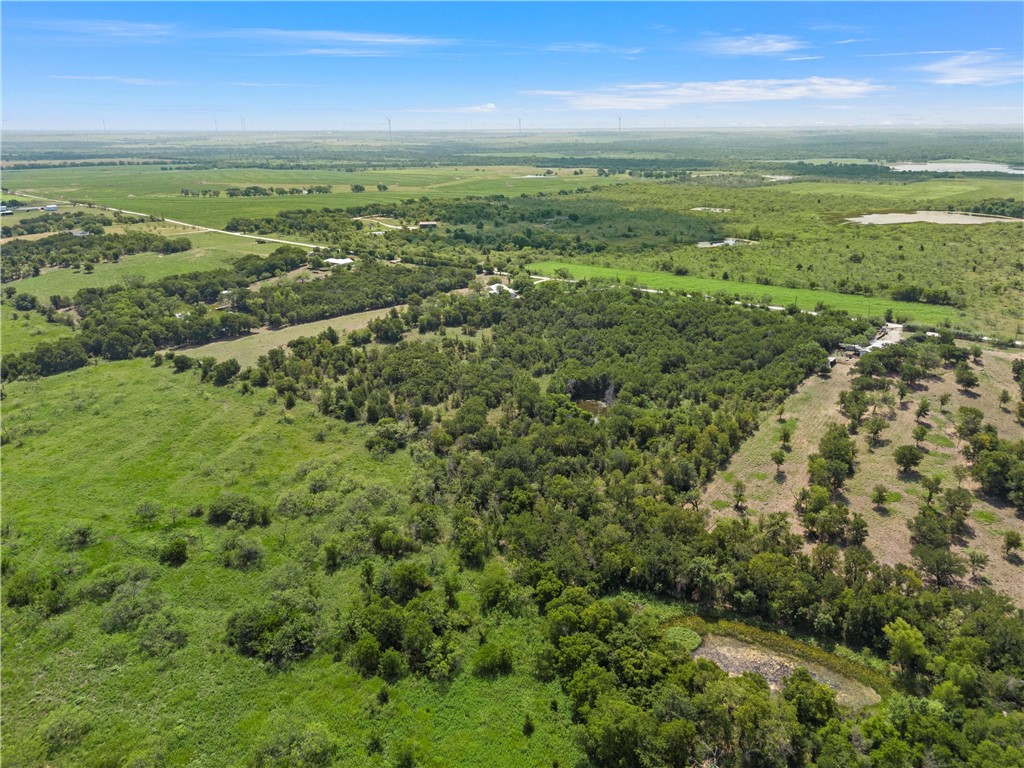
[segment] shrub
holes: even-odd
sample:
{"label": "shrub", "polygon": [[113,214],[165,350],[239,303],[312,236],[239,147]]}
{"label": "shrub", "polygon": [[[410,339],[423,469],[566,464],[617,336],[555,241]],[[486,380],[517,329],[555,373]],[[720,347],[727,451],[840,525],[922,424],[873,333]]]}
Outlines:
{"label": "shrub", "polygon": [[512,654],[510,649],[506,646],[494,643],[486,643],[477,650],[474,656],[473,665],[474,674],[479,676],[492,677],[511,673],[513,668]]}
{"label": "shrub", "polygon": [[315,649],[316,639],[319,628],[319,606],[309,595],[292,590],[275,593],[265,605],[246,608],[229,616],[227,627],[227,643],[243,654],[256,657],[279,666],[309,655]]}
{"label": "shrub", "polygon": [[405,658],[400,652],[393,648],[390,648],[381,655],[379,666],[379,670],[382,677],[389,682],[394,682],[403,676],[407,671],[407,664]]}
{"label": "shrub", "polygon": [[158,598],[148,589],[148,585],[140,582],[128,582],[117,587],[110,600],[105,607],[100,623],[101,628],[108,633],[128,631],[134,629],[144,617],[160,608]]}
{"label": "shrub", "polygon": [[82,549],[90,545],[93,541],[93,533],[91,527],[85,524],[78,523],[62,531],[59,537],[59,545],[66,550],[75,550]]}
{"label": "shrub", "polygon": [[377,638],[367,632],[363,632],[353,646],[350,658],[351,665],[364,676],[369,677],[376,674],[380,664],[381,656],[381,648]]}
{"label": "shrub", "polygon": [[213,525],[222,525],[232,522],[247,528],[257,525],[266,526],[270,521],[270,515],[268,507],[245,495],[229,493],[225,493],[210,504],[206,520]]}
{"label": "shrub", "polygon": [[87,714],[67,705],[55,711],[41,721],[39,729],[41,740],[45,746],[47,755],[51,756],[69,747],[77,745],[91,729],[91,723]]}
{"label": "shrub", "polygon": [[259,542],[243,536],[237,535],[230,538],[223,543],[220,559],[223,566],[240,570],[258,569],[262,564],[264,557],[264,551]]}
{"label": "shrub", "polygon": [[168,541],[161,547],[158,558],[161,564],[176,567],[185,563],[188,557],[187,542],[183,537],[177,537]]}
{"label": "shrub", "polygon": [[142,652],[152,656],[162,657],[185,645],[187,641],[187,635],[176,615],[165,609],[145,617],[140,624],[139,639],[139,645]]}

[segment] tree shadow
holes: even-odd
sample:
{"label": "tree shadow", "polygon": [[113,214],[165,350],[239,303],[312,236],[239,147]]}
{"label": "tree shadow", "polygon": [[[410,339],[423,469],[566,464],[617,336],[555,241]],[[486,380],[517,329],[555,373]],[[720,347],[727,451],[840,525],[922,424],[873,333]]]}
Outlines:
{"label": "tree shadow", "polygon": [[787,479],[787,474],[785,470],[779,469],[775,472],[774,478],[774,482],[780,485],[785,483]]}
{"label": "tree shadow", "polygon": [[972,400],[976,400],[981,397],[980,393],[970,390],[961,388],[959,391],[961,395],[967,398]]}

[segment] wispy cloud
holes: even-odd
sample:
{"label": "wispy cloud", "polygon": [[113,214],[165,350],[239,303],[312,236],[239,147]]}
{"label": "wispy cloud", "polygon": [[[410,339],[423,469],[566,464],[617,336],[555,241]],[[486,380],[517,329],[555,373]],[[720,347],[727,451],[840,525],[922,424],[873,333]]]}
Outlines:
{"label": "wispy cloud", "polygon": [[796,57],[786,57],[784,61],[809,61],[820,60],[826,58],[823,56],[798,56]]}
{"label": "wispy cloud", "polygon": [[540,96],[560,99],[573,108],[581,110],[658,110],[687,104],[770,101],[806,99],[844,99],[859,98],[884,88],[868,80],[812,77],[803,79],[737,80],[706,82],[623,84],[590,90],[543,90],[525,91],[525,95]]}
{"label": "wispy cloud", "polygon": [[180,84],[176,81],[165,81],[142,78],[117,76],[81,75],[53,75],[50,79],[80,81],[103,81],[136,86],[170,86]]}
{"label": "wispy cloud", "polygon": [[593,54],[608,54],[635,55],[643,52],[644,48],[630,48],[599,43],[591,42],[575,42],[571,43],[559,43],[546,46],[544,50],[551,52],[557,52]]}
{"label": "wispy cloud", "polygon": [[145,39],[149,40],[168,37],[177,33],[177,27],[172,24],[164,24],[142,23],[119,20],[66,20],[59,19],[32,24],[36,27],[53,31],[79,34],[83,34],[95,37],[104,37],[124,39]]}
{"label": "wispy cloud", "polygon": [[388,33],[358,32],[339,30],[301,30],[277,28],[243,28],[220,31],[209,36],[214,37],[239,38],[254,40],[274,40],[287,42],[312,43],[340,43],[364,45],[416,47],[449,45],[455,42],[451,39]]}
{"label": "wispy cloud", "polygon": [[309,84],[283,83],[259,82],[228,82],[223,85],[232,87],[255,88],[279,88],[286,87],[290,88],[299,87],[305,87]]}
{"label": "wispy cloud", "polygon": [[808,47],[805,43],[789,35],[776,35],[754,34],[740,37],[717,37],[706,41],[700,46],[704,50],[715,54],[730,55],[767,55],[783,53]]}
{"label": "wispy cloud", "polygon": [[847,39],[833,41],[833,45],[847,45],[851,44],[867,42],[871,42],[873,38],[851,38]]}
{"label": "wispy cloud", "polygon": [[475,114],[492,113],[498,111],[498,107],[493,103],[485,103],[487,104],[450,107],[438,107],[416,108],[400,110],[404,112],[429,113],[450,113]]}
{"label": "wispy cloud", "polygon": [[914,51],[859,54],[858,57],[865,58],[898,57],[914,56],[959,54],[964,53],[971,53],[971,51],[953,49],[949,50],[934,50]]}
{"label": "wispy cloud", "polygon": [[979,85],[986,86],[1010,84],[1024,79],[1024,62],[1008,60],[1002,56],[979,52],[958,55],[917,68],[932,75],[934,83],[946,85]]}

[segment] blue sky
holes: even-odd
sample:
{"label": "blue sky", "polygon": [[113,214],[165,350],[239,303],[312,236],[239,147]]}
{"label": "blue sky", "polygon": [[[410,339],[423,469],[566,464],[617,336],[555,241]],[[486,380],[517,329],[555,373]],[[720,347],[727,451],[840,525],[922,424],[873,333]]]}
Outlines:
{"label": "blue sky", "polygon": [[247,130],[383,130],[389,116],[395,129],[511,129],[521,120],[524,129],[615,129],[621,116],[623,129],[864,125],[1021,125],[1024,112],[1024,3],[910,3],[312,3],[226,2],[2,3],[3,124],[5,129],[238,130],[244,119]]}

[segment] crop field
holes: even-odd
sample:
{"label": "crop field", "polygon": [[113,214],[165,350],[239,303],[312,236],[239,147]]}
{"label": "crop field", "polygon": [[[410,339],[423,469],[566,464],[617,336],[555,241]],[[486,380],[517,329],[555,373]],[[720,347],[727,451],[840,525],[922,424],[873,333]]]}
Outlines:
{"label": "crop field", "polygon": [[572,262],[548,261],[528,264],[531,273],[554,277],[566,269],[573,279],[604,279],[647,288],[715,296],[736,296],[737,301],[768,305],[783,306],[795,305],[802,310],[813,310],[820,304],[844,311],[858,317],[881,318],[887,309],[892,309],[895,316],[921,323],[937,325],[962,319],[964,315],[951,308],[908,303],[803,289],[794,289],[678,275],[667,273],[594,266]]}
{"label": "crop field", "polygon": [[[3,683],[4,763],[10,766],[34,766],[47,762],[40,737],[46,715],[67,701],[90,700],[90,730],[79,748],[64,751],[52,765],[79,765],[102,744],[105,759],[151,759],[160,754],[168,765],[185,765],[220,754],[229,765],[297,723],[325,722],[341,741],[342,765],[392,765],[395,749],[409,741],[427,765],[465,764],[538,765],[578,755],[569,730],[570,708],[556,683],[540,683],[530,672],[532,648],[540,640],[536,621],[483,622],[484,631],[514,647],[516,673],[493,681],[464,673],[448,686],[410,678],[391,687],[389,703],[379,702],[380,679],[364,680],[349,667],[324,656],[288,674],[275,673],[227,648],[222,639],[227,612],[260,599],[269,581],[299,578],[281,566],[318,536],[316,523],[283,519],[258,534],[268,558],[265,572],[245,573],[219,566],[216,552],[227,533],[186,515],[188,509],[227,490],[270,497],[307,484],[312,476],[332,477],[348,494],[401,492],[416,474],[408,453],[374,459],[363,447],[367,428],[321,421],[304,403],[291,411],[257,396],[197,384],[195,376],[137,361],[100,365],[39,381],[8,385],[5,406],[4,490],[5,558],[15,557],[21,568],[45,567],[50,557],[66,557],[41,544],[72,525],[90,525],[97,544],[66,560],[72,569],[120,561],[147,561],[160,592],[181,618],[190,641],[173,660],[156,661],[130,653],[129,634],[105,634],[96,626],[100,607],[86,602],[40,627],[31,614],[5,614]],[[356,592],[357,570],[353,565],[315,580],[329,612],[345,608]],[[154,552],[170,536],[187,536],[193,554],[179,569],[155,565]],[[160,504],[159,516],[144,521],[135,510],[146,501]],[[528,711],[537,725],[531,738],[524,737],[521,724]],[[383,752],[366,752],[372,735],[380,738]],[[468,593],[462,609],[472,614],[478,610]]]}
{"label": "crop field", "polygon": [[[220,229],[232,218],[271,216],[279,211],[313,208],[340,208],[403,198],[502,195],[511,196],[576,189],[581,186],[614,183],[614,178],[598,178],[592,168],[575,177],[570,169],[559,169],[556,175],[544,176],[545,169],[528,166],[488,166],[479,168],[457,167],[348,172],[338,171],[287,171],[252,169],[226,170],[160,170],[149,167],[14,170],[5,172],[5,185],[12,189],[50,199],[79,200]],[[226,188],[252,186],[297,188],[326,184],[334,187],[331,194],[254,197],[228,197],[222,193]],[[182,197],[181,189],[222,191],[220,198]],[[351,185],[364,185],[365,192],[353,193]],[[377,190],[378,183],[389,186],[385,193]]]}

